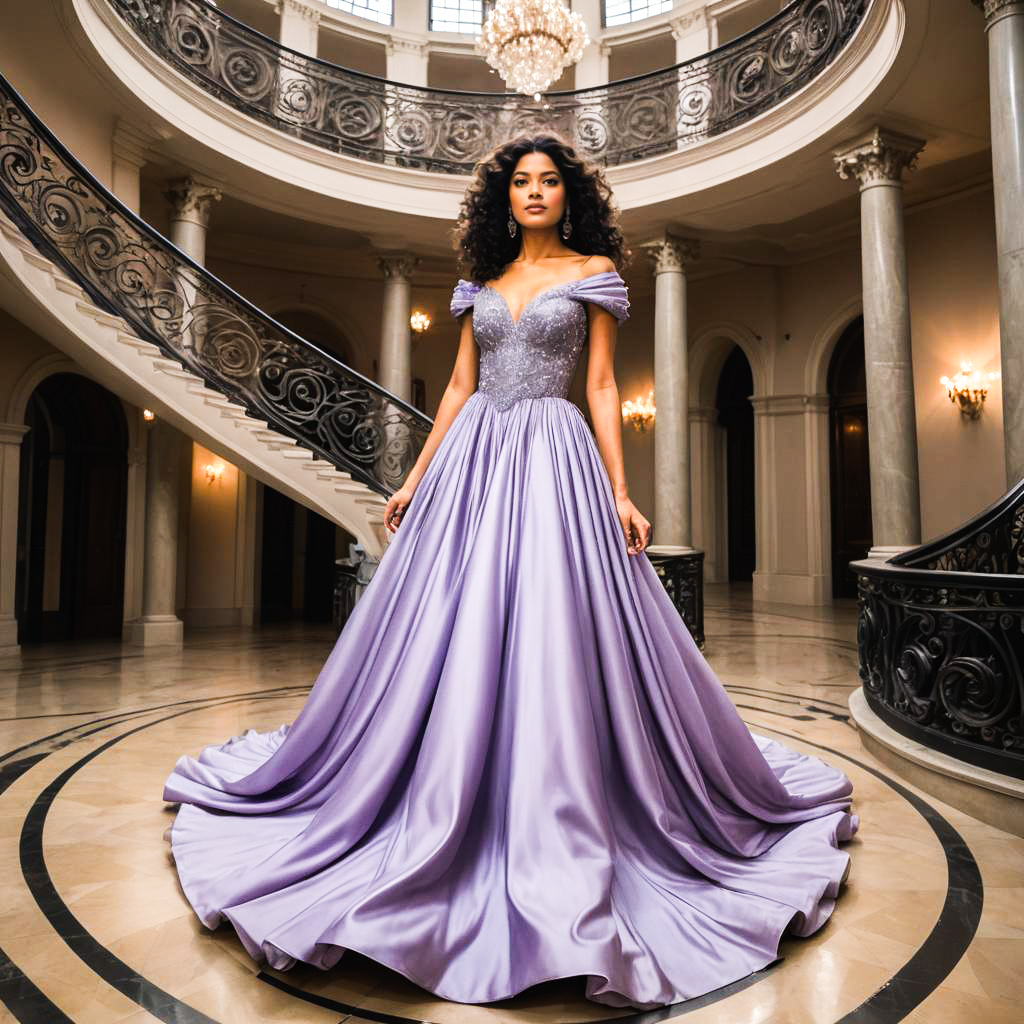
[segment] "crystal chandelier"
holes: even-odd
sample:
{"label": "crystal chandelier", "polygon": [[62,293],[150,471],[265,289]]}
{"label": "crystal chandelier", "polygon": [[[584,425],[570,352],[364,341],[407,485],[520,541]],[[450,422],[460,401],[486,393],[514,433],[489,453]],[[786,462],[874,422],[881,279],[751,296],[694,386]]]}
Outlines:
{"label": "crystal chandelier", "polygon": [[499,74],[509,87],[524,94],[533,94],[535,100],[540,100],[540,93],[559,77],[564,68],[577,62],[590,41],[582,16],[577,12],[570,12],[560,0],[497,0],[488,16],[476,41],[476,49]]}

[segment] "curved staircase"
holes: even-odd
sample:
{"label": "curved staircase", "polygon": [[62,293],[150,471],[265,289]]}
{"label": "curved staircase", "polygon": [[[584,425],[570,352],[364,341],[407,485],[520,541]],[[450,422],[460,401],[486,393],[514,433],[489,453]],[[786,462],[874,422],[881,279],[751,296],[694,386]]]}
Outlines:
{"label": "curved staircase", "polygon": [[432,423],[415,408],[268,317],[167,241],[99,184],[40,121],[6,79],[0,76],[0,304],[122,398],[150,409],[242,470],[351,531],[372,558],[381,555],[390,537],[382,519],[388,495],[402,483]]}

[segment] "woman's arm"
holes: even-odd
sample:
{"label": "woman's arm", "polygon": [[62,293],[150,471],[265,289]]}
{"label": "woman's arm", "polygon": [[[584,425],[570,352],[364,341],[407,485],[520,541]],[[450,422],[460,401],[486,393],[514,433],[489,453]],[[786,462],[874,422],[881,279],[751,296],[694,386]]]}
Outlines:
{"label": "woman's arm", "polygon": [[441,399],[433,424],[414,465],[408,473],[402,485],[390,498],[385,511],[385,523],[388,529],[394,532],[407,505],[448,429],[465,402],[477,388],[479,361],[478,352],[472,329],[472,308],[462,316],[459,348],[451,376]]}
{"label": "woman's arm", "polygon": [[586,393],[597,443],[610,480],[620,522],[623,527],[629,553],[633,554],[643,550],[648,545],[652,525],[636,508],[629,496],[625,474],[622,445],[621,402],[614,374],[614,351],[617,338],[618,322],[613,314],[592,303],[587,303],[589,327],[589,356],[587,370]]}

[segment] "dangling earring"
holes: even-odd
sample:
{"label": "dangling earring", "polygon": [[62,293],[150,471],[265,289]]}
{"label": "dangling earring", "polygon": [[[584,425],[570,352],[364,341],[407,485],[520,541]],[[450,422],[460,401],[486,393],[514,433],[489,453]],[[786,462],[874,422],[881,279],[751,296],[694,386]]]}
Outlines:
{"label": "dangling earring", "polygon": [[570,237],[573,229],[570,219],[570,208],[567,202],[566,206],[564,218],[561,230],[562,237],[566,240]]}
{"label": "dangling earring", "polygon": [[515,238],[518,228],[518,224],[514,217],[513,212],[510,205],[509,209],[508,220],[507,224],[510,237]]}

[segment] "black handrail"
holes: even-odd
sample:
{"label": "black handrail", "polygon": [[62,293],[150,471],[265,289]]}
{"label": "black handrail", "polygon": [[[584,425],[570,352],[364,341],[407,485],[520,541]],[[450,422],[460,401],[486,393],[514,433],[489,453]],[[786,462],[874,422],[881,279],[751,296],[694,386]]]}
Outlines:
{"label": "black handrail", "polygon": [[720,134],[760,114],[812,80],[837,56],[861,23],[872,0],[795,0],[760,26],[698,58],[596,88],[549,92],[539,103],[514,93],[465,92],[407,85],[341,67],[288,48],[201,0],[107,0],[114,11],[161,59],[209,93],[259,121],[328,150],[391,165],[465,175],[497,143],[521,132],[553,128],[569,138],[583,155],[604,165],[617,165],[665,153]]}
{"label": "black handrail", "polygon": [[45,256],[75,280],[101,308],[124,319],[138,336],[152,342],[215,389],[382,496],[389,496],[403,481],[420,450],[433,421],[416,408],[275,321],[163,237],[99,183],[44,124],[6,78],[0,75],[0,205]]}

